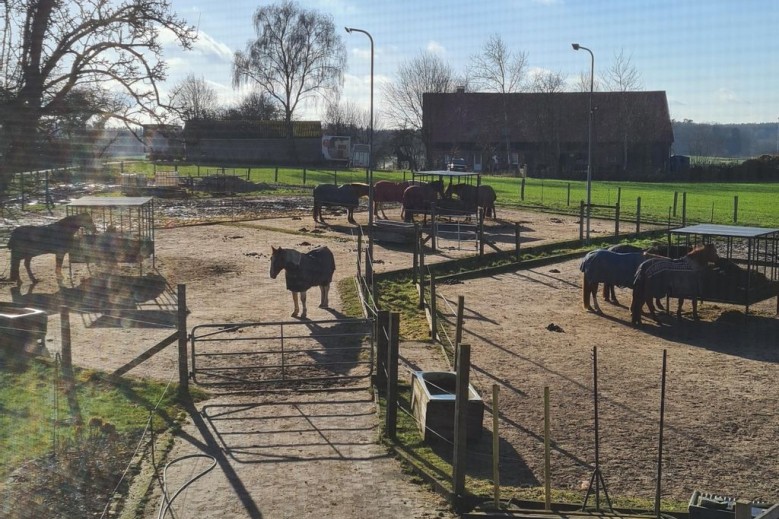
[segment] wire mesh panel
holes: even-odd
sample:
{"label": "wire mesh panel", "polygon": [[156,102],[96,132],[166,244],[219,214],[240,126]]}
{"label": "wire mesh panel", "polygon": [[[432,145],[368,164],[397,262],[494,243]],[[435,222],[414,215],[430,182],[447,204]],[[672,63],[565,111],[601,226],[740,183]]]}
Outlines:
{"label": "wire mesh panel", "polygon": [[219,324],[203,325],[194,328],[190,337],[192,360],[192,379],[199,384],[209,386],[226,386],[302,384],[323,385],[327,382],[371,377],[374,352],[373,326],[369,319],[339,319],[318,321],[308,320],[262,323]]}

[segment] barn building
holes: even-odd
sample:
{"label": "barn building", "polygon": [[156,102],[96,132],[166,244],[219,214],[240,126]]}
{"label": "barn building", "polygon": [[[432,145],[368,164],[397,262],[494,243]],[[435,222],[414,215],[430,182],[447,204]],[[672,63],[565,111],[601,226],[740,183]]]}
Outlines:
{"label": "barn building", "polygon": [[[427,148],[427,164],[430,169],[444,169],[451,158],[464,158],[472,171],[516,171],[535,177],[582,179],[586,174],[588,158],[589,92],[561,93],[467,93],[461,89],[453,93],[426,93],[423,97],[423,138]],[[663,91],[645,92],[594,92],[593,97],[592,165],[594,178],[601,180],[614,179],[663,179],[669,172],[673,133],[666,95]]]}

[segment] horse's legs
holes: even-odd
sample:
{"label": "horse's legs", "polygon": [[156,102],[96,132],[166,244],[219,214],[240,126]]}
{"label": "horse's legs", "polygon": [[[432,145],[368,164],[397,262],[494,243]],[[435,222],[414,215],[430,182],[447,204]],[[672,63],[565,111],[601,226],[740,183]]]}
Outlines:
{"label": "horse's legs", "polygon": [[293,317],[297,317],[299,311],[298,298],[298,292],[297,292],[292,291],[292,295],[294,306],[294,310],[292,314],[290,315]]}
{"label": "horse's legs", "polygon": [[329,307],[329,303],[328,298],[330,285],[329,284],[327,285],[321,285],[320,287],[321,295],[321,299],[320,308],[327,308]]}
{"label": "horse's legs", "polygon": [[349,223],[356,224],[356,222],[353,215],[354,209],[353,208],[349,208],[348,210],[347,208],[347,218]]}
{"label": "horse's legs", "polygon": [[[31,268],[31,257],[25,257],[24,260],[24,265],[30,279],[31,283],[37,283],[38,281],[33,274]],[[61,275],[60,268],[59,265],[56,269],[58,279]],[[21,284],[21,280],[19,276],[18,284]]]}
{"label": "horse's legs", "polygon": [[306,318],[307,311],[306,300],[306,291],[302,291],[301,293],[300,291],[300,296],[302,311],[300,315],[301,320]]}
{"label": "horse's legs", "polygon": [[62,269],[62,267],[64,259],[64,254],[61,255],[57,254],[55,256],[55,271],[57,279],[60,280],[63,278]]}
{"label": "horse's legs", "polygon": [[593,306],[596,312],[598,313],[602,313],[602,310],[600,308],[597,300],[598,284],[597,282],[592,282],[590,286],[590,293],[592,294],[592,298]]}

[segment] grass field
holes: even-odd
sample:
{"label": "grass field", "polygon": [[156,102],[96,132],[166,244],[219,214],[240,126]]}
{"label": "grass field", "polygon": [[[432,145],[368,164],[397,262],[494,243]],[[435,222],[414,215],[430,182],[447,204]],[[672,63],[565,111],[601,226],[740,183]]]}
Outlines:
{"label": "grass field", "polygon": [[[779,212],[775,206],[779,190],[779,183],[678,183],[606,182],[592,181],[591,186],[591,204],[613,206],[619,201],[621,218],[628,221],[636,218],[639,197],[642,221],[666,222],[670,218],[675,225],[682,221],[683,215],[689,223],[711,223],[779,228]],[[515,177],[482,175],[481,182],[492,186],[497,193],[499,205],[536,207],[561,212],[578,213],[581,201],[586,200],[586,182],[548,179],[526,178],[522,190],[522,179]],[[311,187],[324,182],[329,183],[366,182],[365,170],[337,170],[290,168],[228,168],[186,165],[177,167],[179,175],[193,177],[220,174],[235,175],[254,182],[262,182],[293,187]],[[398,181],[411,179],[412,175],[409,171],[374,171],[374,180],[389,180]],[[147,162],[127,162],[122,169],[123,173],[142,173],[153,175],[155,167]],[[614,210],[594,208],[593,214],[601,213],[613,217]]]}

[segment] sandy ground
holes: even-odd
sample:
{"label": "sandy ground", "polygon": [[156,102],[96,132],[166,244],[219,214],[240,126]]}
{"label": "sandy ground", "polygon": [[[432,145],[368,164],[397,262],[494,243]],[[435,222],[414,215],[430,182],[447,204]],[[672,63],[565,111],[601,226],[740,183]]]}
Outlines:
{"label": "sandy ground", "polygon": [[[729,495],[779,501],[779,467],[772,456],[779,433],[777,367],[775,300],[754,306],[752,316],[744,318],[743,308],[704,304],[699,322],[663,315],[664,325],[646,324],[639,329],[629,325],[629,292],[618,292],[622,307],[601,302],[605,316],[582,310],[578,260],[561,264],[491,276],[440,288],[439,296],[456,304],[458,294],[466,297],[464,342],[472,344],[473,381],[491,407],[491,384],[500,385],[501,480],[506,484],[537,485],[543,481],[543,387],[550,387],[553,443],[552,480],[555,487],[586,490],[594,463],[593,390],[593,348],[597,346],[601,470],[610,493],[653,498],[657,468],[662,352],[667,350],[668,364],[663,463],[663,496],[686,500],[695,489]],[[257,321],[268,322],[288,319],[293,306],[282,279],[271,280],[267,274],[271,245],[305,249],[315,245],[328,245],[336,256],[336,280],[355,274],[357,239],[343,215],[327,214],[328,225],[315,225],[309,216],[275,217],[225,224],[158,229],[155,236],[155,266],[173,288],[158,299],[117,317],[96,313],[70,316],[74,364],[111,371],[119,369],[174,331],[177,283],[186,284],[189,329],[200,324]],[[498,210],[497,215],[506,221],[504,242],[513,244],[513,223],[520,223],[523,245],[577,238],[578,218],[539,213]],[[9,284],[2,285],[2,297],[35,305],[56,292],[51,255],[34,259],[33,270],[43,280],[30,291],[26,283],[14,298]],[[169,348],[131,370],[129,374],[167,380],[177,380],[175,348]],[[411,253],[396,244],[376,242],[377,271],[411,267]],[[434,349],[406,350],[406,369],[442,369]],[[464,239],[439,242],[440,253],[427,258],[429,262],[475,253],[475,245]],[[326,320],[338,314],[341,304],[337,291],[331,291],[331,309],[318,309],[318,293],[309,291],[309,318]],[[489,439],[482,439],[472,455],[473,471],[489,473]],[[45,353],[56,354],[61,344],[59,315],[51,313]],[[611,233],[613,223],[593,220],[593,236]],[[84,265],[76,264],[70,284],[90,275]],[[0,268],[8,273],[8,252],[0,254]],[[361,211],[357,221],[366,222],[367,214]],[[485,413],[485,428],[492,418]],[[549,331],[551,323],[562,331]]]}

